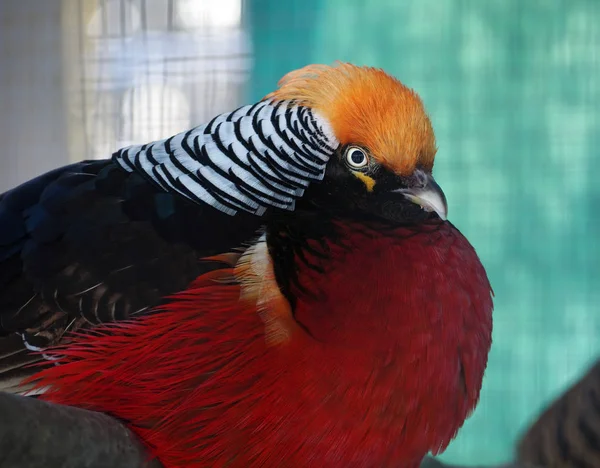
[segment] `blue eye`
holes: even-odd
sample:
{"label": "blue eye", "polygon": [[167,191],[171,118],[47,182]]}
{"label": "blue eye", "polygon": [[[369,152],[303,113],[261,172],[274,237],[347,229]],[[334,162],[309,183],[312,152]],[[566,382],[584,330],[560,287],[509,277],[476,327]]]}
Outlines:
{"label": "blue eye", "polygon": [[368,164],[368,158],[366,152],[362,149],[358,147],[349,147],[346,151],[346,161],[348,165],[352,168],[357,169],[365,168]]}

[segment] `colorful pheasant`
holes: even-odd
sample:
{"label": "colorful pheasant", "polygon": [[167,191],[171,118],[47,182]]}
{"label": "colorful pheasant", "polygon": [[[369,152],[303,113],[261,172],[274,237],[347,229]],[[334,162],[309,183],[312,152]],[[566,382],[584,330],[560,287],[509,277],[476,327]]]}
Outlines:
{"label": "colorful pheasant", "polygon": [[[284,76],[278,89],[257,103],[217,117],[207,124],[159,142],[122,149],[109,160],[84,162],[55,170],[0,196],[0,333],[4,333],[5,383],[24,371],[21,363],[39,357],[21,349],[39,349],[58,362],[30,378],[48,400],[103,411],[126,421],[168,468],[197,466],[236,467],[416,467],[427,452],[438,453],[446,447],[477,403],[491,343],[492,301],[488,278],[472,246],[446,218],[446,198],[431,175],[436,148],[432,127],[418,95],[379,69],[340,64],[333,66],[309,66]],[[10,337],[14,332],[22,335],[25,346]]]}

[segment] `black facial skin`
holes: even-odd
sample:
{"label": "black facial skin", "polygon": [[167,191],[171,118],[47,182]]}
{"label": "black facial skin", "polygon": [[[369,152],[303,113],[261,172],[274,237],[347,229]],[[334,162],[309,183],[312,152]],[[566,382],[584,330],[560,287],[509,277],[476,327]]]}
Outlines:
{"label": "black facial skin", "polygon": [[[400,193],[394,193],[393,190],[423,187],[425,183],[419,172],[412,176],[402,177],[397,175],[370,159],[369,165],[364,168],[358,169],[353,168],[347,163],[345,155],[347,146],[338,149],[328,164],[324,180],[320,183],[314,183],[309,186],[301,200],[297,204],[296,211],[311,210],[325,211],[335,216],[350,219],[366,220],[370,219],[398,225],[418,224],[428,219],[437,218],[436,214],[427,212]],[[361,172],[375,180],[375,184],[372,191],[368,191],[364,183],[353,172]]]}

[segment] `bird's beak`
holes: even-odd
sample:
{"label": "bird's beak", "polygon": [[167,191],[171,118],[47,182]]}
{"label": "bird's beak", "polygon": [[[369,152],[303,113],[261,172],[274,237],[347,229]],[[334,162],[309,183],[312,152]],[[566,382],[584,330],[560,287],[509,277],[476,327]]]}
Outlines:
{"label": "bird's beak", "polygon": [[396,190],[397,192],[402,194],[412,202],[418,205],[424,210],[429,212],[434,211],[443,220],[447,220],[447,210],[448,212],[447,201],[445,195],[441,188],[430,174],[421,173],[423,182],[414,187]]}

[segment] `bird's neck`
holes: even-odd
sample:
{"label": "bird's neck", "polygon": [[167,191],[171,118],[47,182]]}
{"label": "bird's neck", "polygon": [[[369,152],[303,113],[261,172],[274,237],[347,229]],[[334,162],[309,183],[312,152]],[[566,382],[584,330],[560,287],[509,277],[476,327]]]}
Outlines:
{"label": "bird's neck", "polygon": [[279,288],[290,302],[295,318],[314,336],[324,340],[349,340],[356,334],[363,335],[370,328],[373,332],[382,333],[381,328],[397,326],[393,333],[414,333],[415,326],[430,331],[441,324],[440,311],[435,303],[448,304],[442,321],[455,320],[479,320],[477,314],[457,303],[459,294],[489,298],[490,287],[484,270],[473,248],[452,224],[435,219],[419,225],[407,226],[395,226],[374,222],[342,220],[323,221],[309,218],[273,226],[267,231],[267,242]]}
{"label": "bird's neck", "polygon": [[[424,423],[423,432],[431,434],[432,439],[419,441],[429,447],[445,447],[477,402],[491,342],[491,290],[485,271],[472,246],[451,223],[439,221],[417,227],[386,227],[373,224],[334,222],[329,225],[301,226],[270,233],[270,247],[277,278],[292,278],[281,286],[284,292],[291,300],[295,319],[320,346],[330,350],[323,355],[337,355],[328,372],[346,369],[340,377],[348,388],[361,387],[366,399],[364,410],[370,412],[374,404],[386,409],[381,417],[397,421],[400,414],[416,427]],[[367,395],[366,380],[374,393]]]}

